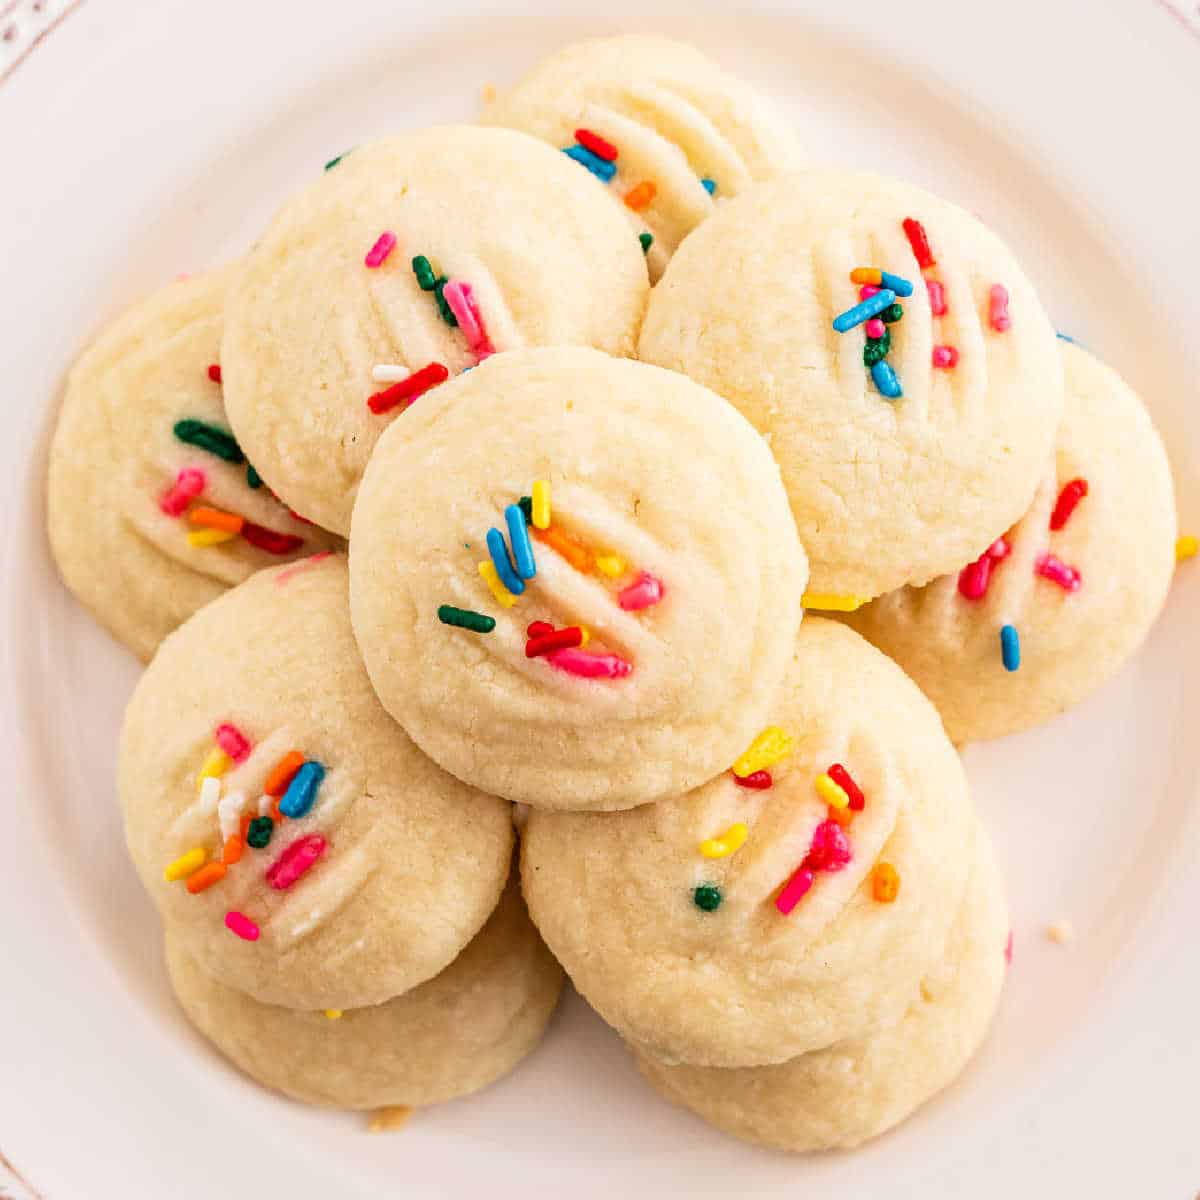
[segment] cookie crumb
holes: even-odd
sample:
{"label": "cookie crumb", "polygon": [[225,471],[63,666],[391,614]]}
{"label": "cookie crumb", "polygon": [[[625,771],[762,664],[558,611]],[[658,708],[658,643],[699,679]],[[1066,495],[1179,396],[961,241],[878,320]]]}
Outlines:
{"label": "cookie crumb", "polygon": [[370,1117],[368,1128],[368,1132],[394,1132],[402,1129],[411,1116],[413,1109],[406,1106],[388,1106],[376,1110]]}
{"label": "cookie crumb", "polygon": [[1046,935],[1051,941],[1061,945],[1067,944],[1073,941],[1075,936],[1072,924],[1069,920],[1062,918],[1047,926]]}

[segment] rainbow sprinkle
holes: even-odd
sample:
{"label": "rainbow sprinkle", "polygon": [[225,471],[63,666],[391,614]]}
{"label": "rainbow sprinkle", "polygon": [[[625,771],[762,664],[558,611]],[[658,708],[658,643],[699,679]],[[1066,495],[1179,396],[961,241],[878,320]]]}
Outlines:
{"label": "rainbow sprinkle", "polygon": [[448,605],[443,605],[438,608],[437,613],[439,620],[444,624],[461,628],[480,633],[489,633],[493,631],[496,623],[494,618],[471,610],[467,610]]}
{"label": "rainbow sprinkle", "polygon": [[288,845],[266,872],[266,881],[274,890],[287,890],[312,868],[324,854],[327,847],[326,839],[320,834],[313,833],[301,837]]}
{"label": "rainbow sprinkle", "polygon": [[812,609],[826,611],[853,612],[867,602],[866,598],[850,594],[819,593],[805,592],[802,597],[802,606],[806,609]]}
{"label": "rainbow sprinkle", "polygon": [[239,911],[228,911],[225,917],[225,925],[230,931],[243,940],[253,942],[258,940],[260,936],[260,929],[252,920]]}
{"label": "rainbow sprinkle", "polygon": [[1081,585],[1081,579],[1080,572],[1076,568],[1064,563],[1054,555],[1050,553],[1044,553],[1036,559],[1034,566],[1035,574],[1056,583],[1065,590],[1071,592],[1077,591]]}
{"label": "rainbow sprinkle", "polygon": [[365,256],[364,264],[367,268],[376,269],[382,266],[392,252],[397,243],[396,235],[390,231],[383,231]]}
{"label": "rainbow sprinkle", "polygon": [[1185,535],[1178,538],[1175,545],[1175,557],[1177,562],[1184,561],[1193,557],[1197,554],[1198,542],[1196,537],[1189,535]]}
{"label": "rainbow sprinkle", "polygon": [[1012,322],[1009,312],[1009,294],[1006,288],[1000,284],[994,284],[989,291],[989,322],[993,330],[1000,332],[1006,332],[1012,328]]}
{"label": "rainbow sprinkle", "polygon": [[525,592],[525,583],[520,579],[510,558],[503,534],[493,526],[486,535],[486,542],[493,565],[500,580],[507,590],[518,596]]}
{"label": "rainbow sprinkle", "polygon": [[1002,537],[994,542],[979,558],[962,569],[958,578],[958,591],[965,599],[978,600],[985,596],[989,587],[994,565],[1005,558],[1011,551],[1007,540]]}
{"label": "rainbow sprinkle", "polygon": [[1017,628],[1009,623],[1002,627],[1000,634],[1002,661],[1006,671],[1013,672],[1019,669],[1021,661],[1021,654],[1019,636]]}
{"label": "rainbow sprinkle", "polygon": [[1049,527],[1051,531],[1058,531],[1066,526],[1079,502],[1088,494],[1089,487],[1086,479],[1081,477],[1070,480],[1060,491],[1050,518]]}
{"label": "rainbow sprinkle", "polygon": [[556,651],[546,656],[547,661],[558,669],[575,676],[585,678],[624,678],[632,673],[633,667],[631,663],[615,654],[592,654],[581,649],[569,648]]}
{"label": "rainbow sprinkle", "polygon": [[779,726],[769,726],[760,732],[745,752],[733,763],[732,770],[736,776],[743,778],[775,765],[791,754],[794,748],[794,740]]}
{"label": "rainbow sprinkle", "polygon": [[588,169],[592,174],[605,183],[609,183],[616,174],[616,168],[615,164],[582,145],[577,144],[563,149],[565,154]]}
{"label": "rainbow sprinkle", "polygon": [[597,157],[608,162],[616,161],[618,154],[617,147],[589,129],[580,128],[575,130],[574,135],[577,143]]}
{"label": "rainbow sprinkle", "polygon": [[700,844],[700,852],[705,858],[715,859],[729,856],[737,852],[745,842],[748,836],[748,827],[743,823],[738,822],[732,825],[722,834],[715,838],[707,839]]}
{"label": "rainbow sprinkle", "polygon": [[279,804],[280,813],[291,819],[299,819],[307,815],[315,802],[320,785],[326,775],[326,769],[323,764],[315,760],[307,760],[296,772]]}
{"label": "rainbow sprinkle", "polygon": [[933,256],[926,232],[921,222],[910,217],[903,220],[902,226],[918,265],[922,270],[936,265],[936,260]]}

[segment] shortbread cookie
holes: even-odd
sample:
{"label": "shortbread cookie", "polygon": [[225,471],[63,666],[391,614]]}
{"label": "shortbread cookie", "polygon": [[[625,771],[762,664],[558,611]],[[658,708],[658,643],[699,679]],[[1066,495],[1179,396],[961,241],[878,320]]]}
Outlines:
{"label": "shortbread cookie", "polygon": [[477,127],[435,127],[360,146],[286,204],[248,258],[231,294],[222,358],[231,421],[242,443],[275,488],[304,514],[345,535],[359,481],[377,437],[412,404],[424,406],[428,390],[496,352],[537,345],[589,345],[619,356],[632,353],[649,285],[641,248],[619,213],[576,165],[525,134]]}
{"label": "shortbread cookie", "polygon": [[385,1003],[366,1008],[304,1012],[262,1003],[211,978],[188,952],[188,941],[167,930],[167,960],[175,993],[194,1025],[244,1072],[263,1084],[307,1103],[357,1109],[397,1105],[423,1107],[475,1092],[509,1072],[537,1045],[555,1009],[563,974],[531,925],[515,884],[509,886],[484,927],[450,965],[432,979]]}
{"label": "shortbread cookie", "polygon": [[[901,664],[938,706],[950,736],[960,742],[999,736],[1043,722],[1074,706],[1112,676],[1143,641],[1164,603],[1173,574],[1176,517],[1171,474],[1164,448],[1143,403],[1115,372],[1081,349],[1063,344],[1067,400],[1055,452],[1032,507],[1015,528],[974,563],[923,588],[907,588],[885,596],[848,617],[852,625]],[[1007,667],[1001,638],[1008,627]]]}
{"label": "shortbread cookie", "polygon": [[488,103],[483,121],[525,131],[566,152],[603,184],[643,238],[652,279],[658,279],[680,241],[727,199],[776,172],[801,166],[804,160],[792,129],[766,99],[689,45],[654,35],[629,35],[583,41],[567,46],[536,65],[513,87]]}
{"label": "shortbread cookie", "polygon": [[220,359],[223,308],[233,266],[175,282],[130,309],[91,344],[71,370],[51,451],[48,481],[48,527],[52,549],[66,584],[113,635],[146,661],[164,636],[203,605],[265,565],[321,551],[342,541],[292,514],[263,483],[231,433],[224,411]]}
{"label": "shortbread cookie", "polygon": [[[866,174],[818,170],[781,177],[737,198],[687,240],[652,296],[640,341],[640,358],[684,372],[727,398],[764,434],[779,462],[811,568],[809,607],[843,610],[900,586],[927,582],[976,556],[1026,511],[1050,453],[1062,406],[1061,367],[1051,326],[1027,277],[1002,242],[970,214],[911,185]],[[857,319],[879,307],[871,322]]]}
{"label": "shortbread cookie", "polygon": [[769,1147],[796,1152],[853,1147],[895,1126],[956,1079],[983,1041],[999,1000],[1005,976],[1008,921],[1003,884],[989,839],[980,829],[975,842],[975,865],[943,958],[922,981],[905,1015],[893,1025],[869,1035],[844,1041],[774,1066],[728,1070],[681,1065],[671,1066],[641,1055],[639,1065],[645,1077],[666,1097],[688,1108],[727,1133]]}
{"label": "shortbread cookie", "polygon": [[555,809],[621,809],[694,787],[725,768],[762,724],[794,644],[806,569],[776,465],[755,431],[720,398],[676,374],[579,348],[506,353],[440,390],[385,434],[368,466],[355,511],[351,561],[352,617],[360,649],[382,703],[436,762],[469,783],[514,800]]}
{"label": "shortbread cookie", "polygon": [[665,1059],[715,1067],[777,1063],[896,1020],[942,951],[968,875],[973,818],[962,768],[932,706],[894,663],[837,622],[809,617],[800,628],[789,675],[768,709],[770,726],[723,775],[693,792],[620,814],[531,813],[522,836],[522,882],[532,918],[578,989],[606,1020],[643,1051]]}
{"label": "shortbread cookie", "polygon": [[134,692],[122,732],[118,775],[128,846],[143,883],[161,912],[207,974],[264,1002],[302,1009],[347,1008],[380,1003],[429,979],[453,960],[492,912],[507,875],[513,839],[509,804],[461,784],[428,761],[379,706],[356,652],[349,621],[345,559],[333,555],[259,573],[203,609],[165,641]]}

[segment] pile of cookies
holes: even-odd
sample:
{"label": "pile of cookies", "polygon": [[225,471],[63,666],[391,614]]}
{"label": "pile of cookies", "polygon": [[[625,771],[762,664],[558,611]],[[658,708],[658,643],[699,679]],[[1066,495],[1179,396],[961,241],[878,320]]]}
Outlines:
{"label": "pile of cookies", "polygon": [[760,97],[689,46],[627,36],[566,47],[488,105],[480,124],[403,133],[342,154],[285,205],[242,262],[170,284],[103,332],[72,369],[49,464],[49,535],[66,584],[148,665],[127,711],[120,749],[120,793],[130,857],[162,916],[172,983],[191,1021],[244,1072],[294,1098],[351,1109],[416,1108],[475,1091],[512,1069],[543,1035],[565,976],[628,1044],[653,1088],[736,1137],[792,1151],[852,1146],[895,1125],[956,1077],[986,1035],[1012,950],[1003,883],[954,745],[1017,731],[1062,713],[1107,680],[1141,643],[1165,599],[1176,561],[1175,510],[1168,461],[1143,404],[1113,371],[1057,336],[1024,269],[999,238],[961,208],[893,178],[806,167],[792,132]]}

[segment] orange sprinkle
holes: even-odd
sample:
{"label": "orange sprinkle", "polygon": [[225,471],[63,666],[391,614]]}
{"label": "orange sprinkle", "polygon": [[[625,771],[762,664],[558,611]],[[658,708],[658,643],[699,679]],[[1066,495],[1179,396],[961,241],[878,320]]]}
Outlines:
{"label": "orange sprinkle", "polygon": [[188,514],[190,523],[201,527],[218,529],[234,533],[240,533],[244,524],[244,518],[239,515],[208,507],[197,507]]}
{"label": "orange sprinkle", "polygon": [[651,181],[643,181],[638,184],[627,193],[624,198],[624,202],[632,211],[641,211],[648,207],[658,193],[655,183]]}
{"label": "orange sprinkle", "polygon": [[244,848],[244,842],[242,837],[236,834],[230,836],[225,842],[222,859],[222,863],[226,866],[233,865],[241,859]]}
{"label": "orange sprinkle", "polygon": [[280,797],[273,797],[269,814],[277,825],[284,819],[280,809]]}
{"label": "orange sprinkle", "polygon": [[881,862],[876,865],[872,874],[872,888],[874,899],[882,903],[891,903],[896,899],[900,886],[900,877],[895,868],[889,863]]}
{"label": "orange sprinkle", "polygon": [[253,818],[252,814],[248,813],[242,816],[239,835],[242,842],[245,843],[251,821]]}
{"label": "orange sprinkle", "polygon": [[209,862],[190,875],[186,882],[186,887],[189,893],[198,894],[218,882],[225,876],[227,868],[222,862]]}
{"label": "orange sprinkle", "polygon": [[548,529],[540,530],[535,526],[530,529],[535,538],[554,549],[576,569],[584,573],[591,573],[594,557],[590,550],[552,524]]}
{"label": "orange sprinkle", "polygon": [[272,769],[267,778],[264,788],[266,794],[273,797],[280,797],[285,793],[293,778],[305,761],[303,753],[293,750],[284,755]]}
{"label": "orange sprinkle", "polygon": [[854,811],[846,805],[839,809],[831,805],[828,808],[828,818],[834,821],[843,828],[849,827],[855,815]]}

